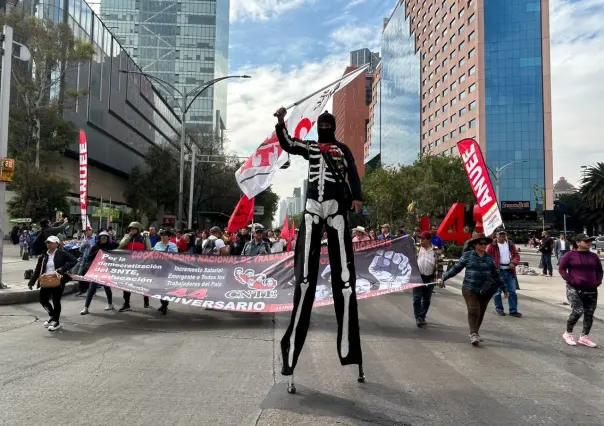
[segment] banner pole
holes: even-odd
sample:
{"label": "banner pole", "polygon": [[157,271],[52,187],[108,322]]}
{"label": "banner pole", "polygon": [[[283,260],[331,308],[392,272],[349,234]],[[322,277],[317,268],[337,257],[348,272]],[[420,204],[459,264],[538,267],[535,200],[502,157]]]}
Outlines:
{"label": "banner pole", "polygon": [[[369,68],[370,64],[368,64],[358,69],[354,70],[335,81],[329,84],[307,96],[302,99],[295,102],[286,108],[288,110],[300,104],[333,85],[347,78],[352,74],[358,72],[360,76],[362,70]],[[276,116],[276,114],[273,115]]]}

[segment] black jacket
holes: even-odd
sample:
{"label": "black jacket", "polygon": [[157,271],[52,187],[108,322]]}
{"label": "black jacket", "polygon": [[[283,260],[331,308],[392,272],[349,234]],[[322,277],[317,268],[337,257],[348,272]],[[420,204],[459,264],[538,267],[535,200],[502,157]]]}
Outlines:
{"label": "black jacket", "polygon": [[91,249],[88,256],[85,269],[83,273],[84,275],[94,261],[99,250],[106,251],[110,251],[114,250],[118,248],[118,244],[114,242],[108,242],[105,244],[100,244],[97,242]]}
{"label": "black jacket", "polygon": [[55,236],[64,231],[68,224],[69,223],[65,223],[57,222],[51,227],[45,227],[40,230],[37,235],[32,245],[32,254],[36,256],[42,255],[46,251],[45,244],[47,238],[51,236]]}
{"label": "black jacket", "polygon": [[[77,259],[67,251],[58,248],[54,256],[54,264],[56,270],[61,269],[62,273],[61,284],[65,284],[71,280],[71,278],[68,273],[77,263]],[[36,267],[28,285],[31,289],[36,283],[38,283],[40,276],[45,273],[46,265],[48,258],[48,253],[46,252],[41,256],[39,257]]]}

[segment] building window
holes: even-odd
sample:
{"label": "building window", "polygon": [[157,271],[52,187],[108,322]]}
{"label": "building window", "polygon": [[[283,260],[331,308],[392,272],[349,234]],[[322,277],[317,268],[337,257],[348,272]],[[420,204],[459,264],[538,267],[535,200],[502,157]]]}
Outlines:
{"label": "building window", "polygon": [[471,41],[475,39],[475,31],[474,31],[469,35],[468,40]]}
{"label": "building window", "polygon": [[474,48],[472,49],[471,49],[468,55],[469,58],[472,58],[475,54],[475,48]]}
{"label": "building window", "polygon": [[442,126],[445,127],[449,124],[448,119],[446,119],[442,122]]}
{"label": "building window", "polygon": [[450,138],[449,134],[445,134],[447,135],[444,135],[442,139],[443,139],[443,142],[445,142],[449,140]]}
{"label": "building window", "polygon": [[428,136],[431,136],[433,133],[433,129],[430,129],[428,133]]}
{"label": "building window", "polygon": [[426,108],[425,105],[422,109],[422,112],[425,113],[426,112]]}
{"label": "building window", "polygon": [[440,70],[440,65],[438,65],[435,70],[435,73],[438,74]]}
{"label": "building window", "polygon": [[427,94],[424,92],[422,95],[422,99],[426,99]]}
{"label": "building window", "polygon": [[469,69],[468,73],[470,76],[475,74],[475,66],[473,66]]}
{"label": "building window", "polygon": [[450,39],[450,44],[453,44],[455,42],[456,38],[456,34],[454,34],[450,37],[449,41]]}
{"label": "building window", "polygon": [[476,85],[474,82],[469,88],[469,93],[473,93],[476,89]]}
{"label": "building window", "polygon": [[466,79],[466,77],[464,73],[463,75],[461,75],[459,79],[459,83],[463,83]]}
{"label": "building window", "polygon": [[454,106],[457,102],[457,98],[453,98],[450,103],[451,103],[451,106]]}
{"label": "building window", "polygon": [[450,69],[450,73],[451,75],[455,74],[456,70],[456,66],[454,66]]}
{"label": "building window", "polygon": [[463,91],[459,94],[459,98],[460,100],[465,98],[466,96],[466,92],[465,90]]}
{"label": "building window", "polygon": [[449,91],[449,89],[447,88],[445,88],[442,93],[443,97],[446,97],[448,95]]}
{"label": "building window", "polygon": [[469,23],[473,23],[475,20],[475,14],[474,14],[470,16],[468,20]]}
{"label": "building window", "polygon": [[430,143],[429,146],[430,151],[433,147],[433,143]]}
{"label": "building window", "polygon": [[439,109],[435,111],[435,118],[439,116],[441,112],[440,113],[440,109]]}
{"label": "building window", "polygon": [[451,90],[455,90],[457,85],[457,82],[454,81],[450,86],[450,88]]}
{"label": "building window", "polygon": [[456,54],[456,50],[453,50],[450,54],[449,58],[452,59],[454,58]]}
{"label": "building window", "polygon": [[469,124],[469,128],[475,128],[476,126],[476,119],[471,119],[473,120],[470,120]]}
{"label": "building window", "polygon": [[446,72],[443,76],[443,81],[447,80],[449,76],[448,72],[447,74]]}
{"label": "building window", "polygon": [[462,24],[459,29],[458,32],[459,36],[460,35],[465,31],[465,26]]}
{"label": "building window", "polygon": [[432,122],[434,118],[434,115],[433,114],[429,116],[429,122]]}
{"label": "building window", "polygon": [[423,139],[425,140],[427,135],[426,133],[423,133],[422,138]]}
{"label": "building window", "polygon": [[460,133],[465,133],[466,131],[466,126],[465,124],[459,127],[459,133],[462,134]]}
{"label": "building window", "polygon": [[449,12],[453,12],[455,9],[455,4],[454,4],[450,7]]}
{"label": "building window", "polygon": [[429,78],[427,79],[432,80],[434,76],[434,75],[433,71],[432,73],[429,74]]}
{"label": "building window", "polygon": [[429,103],[429,107],[432,108],[434,104],[434,102],[432,99]]}
{"label": "building window", "polygon": [[434,87],[430,87],[429,89],[429,93],[432,94],[434,90]]}
{"label": "building window", "polygon": [[462,41],[459,45],[459,50],[460,52],[463,48],[464,50],[465,45],[465,41]]}
{"label": "building window", "polygon": [[464,64],[465,66],[466,59],[465,61],[465,57],[463,58],[459,61],[459,65],[461,68]]}
{"label": "building window", "polygon": [[452,28],[454,27],[456,22],[455,17],[450,23],[449,27]]}
{"label": "building window", "polygon": [[456,155],[458,153],[458,149],[457,146],[453,146],[455,147],[452,147],[450,151],[452,155]]}
{"label": "building window", "polygon": [[438,80],[435,85],[435,88],[438,88],[440,86],[441,82],[442,81]]}
{"label": "building window", "polygon": [[459,13],[458,12],[458,17],[460,18],[464,16],[465,12],[464,9],[461,9]]}
{"label": "building window", "polygon": [[471,111],[475,109],[476,107],[476,101],[472,101],[469,105],[469,110]]}
{"label": "building window", "polygon": [[457,134],[457,130],[456,129],[454,130],[450,133],[451,138],[455,138]]}
{"label": "building window", "polygon": [[442,66],[445,67],[448,63],[448,58],[445,58],[442,63]]}
{"label": "building window", "polygon": [[438,132],[440,130],[441,126],[441,124],[437,124],[435,128],[435,131]]}
{"label": "building window", "polygon": [[466,111],[466,107],[462,107],[459,111],[459,115],[460,117],[464,116],[467,110]]}
{"label": "building window", "polygon": [[442,111],[445,112],[447,111],[449,107],[447,102],[445,105],[443,105]]}
{"label": "building window", "polygon": [[424,119],[422,122],[422,124],[424,127],[427,123],[427,120]]}
{"label": "building window", "polygon": [[448,47],[448,43],[445,43],[442,47],[442,52],[444,53]]}
{"label": "building window", "polygon": [[423,152],[426,153],[427,151],[427,146],[424,146],[423,148]]}
{"label": "building window", "polygon": [[435,144],[435,146],[439,146],[441,141],[442,140],[438,139],[434,142]]}
{"label": "building window", "polygon": [[457,116],[456,114],[452,114],[450,117],[450,121],[452,122],[456,120]]}
{"label": "building window", "polygon": [[441,96],[442,95],[437,95],[435,101],[436,99],[436,103],[440,102]]}

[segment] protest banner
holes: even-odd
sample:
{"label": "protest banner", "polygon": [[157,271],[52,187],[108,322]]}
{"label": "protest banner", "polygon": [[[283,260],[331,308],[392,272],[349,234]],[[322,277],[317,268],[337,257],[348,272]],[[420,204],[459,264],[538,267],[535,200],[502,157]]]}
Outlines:
{"label": "protest banner", "polygon": [[[120,251],[104,252],[100,251],[85,276],[72,275],[73,279],[92,282],[159,299],[194,306],[219,310],[259,312],[284,312],[293,310],[294,272],[294,253],[288,252],[255,257],[241,256],[203,256],[150,251]],[[357,300],[400,291],[424,285],[417,265],[415,246],[412,239],[406,236],[392,241],[371,241],[355,244],[356,293]],[[314,307],[333,304],[327,246],[322,246],[319,274],[315,297]]]}

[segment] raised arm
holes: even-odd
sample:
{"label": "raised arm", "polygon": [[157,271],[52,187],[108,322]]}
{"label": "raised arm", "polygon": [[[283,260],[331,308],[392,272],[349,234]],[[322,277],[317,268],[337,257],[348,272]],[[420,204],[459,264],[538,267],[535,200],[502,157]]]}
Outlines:
{"label": "raised arm", "polygon": [[308,159],[308,155],[309,147],[308,148],[309,141],[304,141],[290,136],[286,127],[284,119],[287,112],[284,108],[280,108],[275,115],[279,121],[275,127],[275,131],[281,147],[285,151],[293,155],[300,155],[307,159]]}

